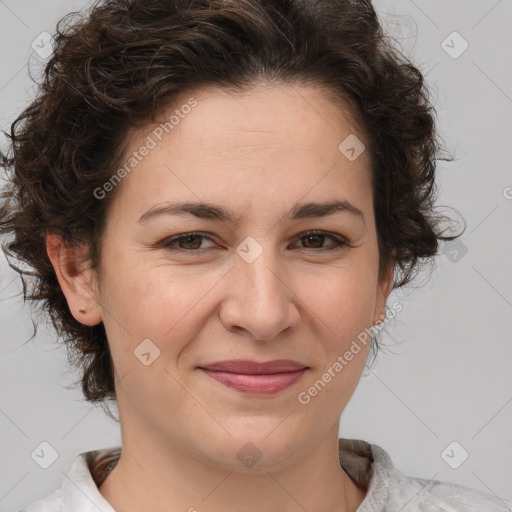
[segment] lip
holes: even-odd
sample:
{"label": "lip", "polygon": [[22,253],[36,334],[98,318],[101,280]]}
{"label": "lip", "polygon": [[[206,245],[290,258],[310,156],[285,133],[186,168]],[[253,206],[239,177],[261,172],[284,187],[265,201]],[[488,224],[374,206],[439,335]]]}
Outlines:
{"label": "lip", "polygon": [[291,372],[304,369],[307,366],[296,361],[288,359],[280,359],[266,362],[258,362],[250,360],[226,360],[200,366],[199,368],[217,371],[255,375]]}
{"label": "lip", "polygon": [[212,378],[229,387],[244,393],[263,394],[272,394],[283,390],[294,384],[306,371],[308,367],[296,361],[283,359],[259,363],[254,361],[244,360],[234,360],[222,361],[197,367],[202,371]]}

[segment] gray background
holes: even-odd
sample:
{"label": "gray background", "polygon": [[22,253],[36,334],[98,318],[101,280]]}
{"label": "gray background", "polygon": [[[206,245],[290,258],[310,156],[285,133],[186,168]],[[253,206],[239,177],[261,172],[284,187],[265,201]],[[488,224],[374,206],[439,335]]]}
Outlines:
{"label": "gray background", "polygon": [[[375,1],[385,27],[401,40],[403,51],[414,60],[432,86],[440,133],[457,158],[455,162],[438,164],[439,204],[456,207],[469,225],[459,243],[438,257],[431,279],[421,288],[392,293],[387,304],[399,301],[404,309],[387,328],[382,341],[391,349],[381,353],[372,370],[365,375],[342,417],[340,436],[367,440],[388,450],[394,462],[405,474],[454,482],[512,499],[512,371],[512,274],[509,267],[512,260],[512,141],[512,76],[510,60],[512,45],[512,2],[508,0],[455,1],[437,0]],[[120,428],[97,407],[83,403],[79,390],[66,389],[78,375],[67,364],[64,348],[56,344],[51,328],[41,327],[36,339],[23,346],[32,333],[29,307],[20,299],[21,284],[0,254],[0,512],[13,510],[60,487],[65,473],[79,452],[120,444]],[[27,71],[37,78],[44,62],[31,48],[31,43],[44,31],[53,34],[57,20],[69,11],[87,6],[91,2],[63,0],[29,1],[0,0],[0,126],[5,130],[31,99],[35,89]],[[45,440],[58,452],[58,459],[46,470],[38,466],[30,455]],[[460,465],[464,449],[470,456]],[[456,59],[466,40],[469,45]]]}

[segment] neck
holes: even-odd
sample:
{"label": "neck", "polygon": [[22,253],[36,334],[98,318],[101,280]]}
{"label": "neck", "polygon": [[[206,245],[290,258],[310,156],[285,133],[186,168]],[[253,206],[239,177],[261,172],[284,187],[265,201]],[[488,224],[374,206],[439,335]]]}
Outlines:
{"label": "neck", "polygon": [[116,510],[127,512],[150,509],[156,512],[172,509],[194,512],[207,509],[212,512],[218,512],[240,508],[247,512],[301,512],[305,510],[347,512],[356,511],[366,495],[366,490],[357,486],[340,465],[338,454],[338,422],[321,441],[289,465],[281,465],[280,469],[257,472],[237,472],[213,465],[210,461],[199,459],[179,446],[168,443],[164,444],[156,440],[156,436],[131,436],[124,432],[122,454],[118,463],[99,488],[100,493]]}

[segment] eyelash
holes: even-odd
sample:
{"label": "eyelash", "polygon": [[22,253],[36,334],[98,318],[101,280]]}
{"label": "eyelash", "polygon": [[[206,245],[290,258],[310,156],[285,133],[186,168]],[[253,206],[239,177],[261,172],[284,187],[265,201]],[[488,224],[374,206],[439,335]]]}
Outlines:
{"label": "eyelash", "polygon": [[[212,247],[201,249],[190,250],[179,248],[171,247],[171,245],[182,239],[184,239],[190,236],[197,236],[208,239],[213,242],[213,240],[208,236],[198,232],[189,232],[165,240],[160,243],[160,246],[172,252],[183,252],[196,255],[199,255],[216,248]],[[321,235],[332,239],[336,242],[332,247],[316,249],[307,249],[303,252],[324,252],[334,250],[340,250],[350,246],[346,241],[334,235],[323,231],[314,230],[306,232],[296,239],[298,241],[302,238],[313,235]]]}

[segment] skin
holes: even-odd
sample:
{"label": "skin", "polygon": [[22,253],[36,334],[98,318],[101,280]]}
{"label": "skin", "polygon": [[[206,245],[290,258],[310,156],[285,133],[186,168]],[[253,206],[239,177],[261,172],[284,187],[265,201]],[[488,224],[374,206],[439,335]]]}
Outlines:
{"label": "skin", "polygon": [[[104,322],[115,367],[123,447],[121,459],[99,490],[116,510],[126,512],[143,510],[222,511],[243,509],[247,512],[355,511],[367,493],[356,485],[339,464],[337,448],[340,417],[357,386],[367,358],[369,343],[305,406],[298,401],[298,394],[308,389],[351,345],[358,335],[384,317],[384,306],[392,286],[393,268],[380,277],[368,151],[350,162],[337,147],[352,132],[363,140],[348,112],[335,105],[316,87],[259,84],[247,92],[233,93],[211,88],[192,94],[199,104],[122,180],[108,215],[99,275],[92,270],[54,234],[47,237],[48,253],[75,319],[89,326]],[[310,367],[293,386],[270,396],[248,395],[222,385],[199,370],[196,366],[225,359],[293,359]],[[243,217],[239,224],[197,218],[189,214],[156,216],[142,224],[137,220],[152,207],[174,201],[205,201],[228,207]],[[285,216],[296,202],[336,200],[346,200],[361,210],[365,219],[343,211],[323,217],[290,221]],[[147,367],[133,353],[143,339],[151,339],[161,354]],[[212,238],[181,240],[181,252],[172,251],[158,244],[169,237],[197,231]],[[235,250],[249,236],[262,248],[262,253],[249,264]],[[252,468],[242,464],[236,454],[249,441],[260,451],[261,458]],[[156,124],[130,134],[128,155],[142,146]],[[342,236],[351,245],[326,252],[335,242],[328,234]],[[311,240],[303,233],[314,229],[327,232]],[[200,256],[189,253],[197,247],[210,249]],[[174,104],[165,119],[177,108]]]}

